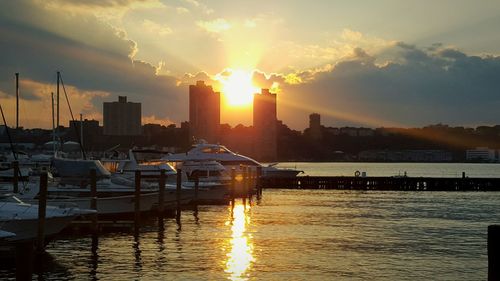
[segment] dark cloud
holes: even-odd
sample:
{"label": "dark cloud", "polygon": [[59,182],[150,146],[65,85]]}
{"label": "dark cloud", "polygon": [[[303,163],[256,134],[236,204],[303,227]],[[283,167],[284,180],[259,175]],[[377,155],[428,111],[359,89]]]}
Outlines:
{"label": "dark cloud", "polygon": [[[32,23],[28,20],[24,21],[18,16],[12,15],[8,17],[0,17],[0,90],[12,94],[12,76],[14,72],[20,72],[22,77],[43,83],[55,83],[56,71],[61,71],[66,84],[75,86],[79,89],[92,91],[96,90],[108,92],[112,94],[108,99],[115,99],[117,94],[130,96],[130,100],[143,101],[143,112],[147,115],[155,114],[162,118],[169,118],[180,121],[186,118],[187,114],[182,106],[186,101],[185,89],[177,86],[177,78],[169,76],[156,75],[156,68],[149,63],[130,59],[136,47],[135,42],[127,39],[125,35],[94,18],[89,30],[85,29],[85,23],[91,19],[83,19],[77,16],[66,18],[63,22],[68,25],[73,25],[75,32],[81,28],[83,34],[93,33],[97,35],[85,43],[86,36],[81,37],[82,40],[74,40],[69,36],[62,36],[60,32],[52,31]],[[19,5],[23,6],[30,13],[38,12],[37,17],[42,18],[52,16],[49,11],[25,1],[19,1]],[[100,110],[102,99],[94,99],[95,107]],[[26,98],[38,98],[28,92]],[[1,4],[5,7],[11,4]],[[100,40],[107,37],[106,41]]]}
{"label": "dark cloud", "polygon": [[128,6],[133,3],[136,2],[145,2],[148,0],[45,0],[49,3],[52,3],[62,5],[68,5],[88,7],[111,7]]}
{"label": "dark cloud", "polygon": [[310,108],[323,108],[323,120],[331,125],[340,124],[351,124],[377,126],[392,124],[416,126],[440,122],[455,124],[500,124],[500,117],[498,110],[500,103],[500,57],[492,56],[469,56],[455,49],[445,48],[438,45],[431,49],[421,48],[401,42],[387,49],[385,54],[393,54],[393,60],[379,66],[372,60],[365,60],[366,52],[359,50],[357,58],[339,63],[329,70],[314,73],[314,78],[310,82],[297,85],[285,85],[284,91],[294,108],[299,110],[292,111],[286,103],[282,105],[281,118],[298,120],[297,115],[302,109],[301,120],[295,122],[295,127],[305,127]]}

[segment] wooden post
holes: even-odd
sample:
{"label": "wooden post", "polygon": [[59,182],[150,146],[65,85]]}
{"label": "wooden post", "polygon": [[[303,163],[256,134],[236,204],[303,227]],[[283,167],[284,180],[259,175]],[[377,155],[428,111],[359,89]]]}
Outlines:
{"label": "wooden post", "polygon": [[488,239],[487,243],[488,257],[488,280],[491,281],[496,280],[500,280],[500,225],[488,225]]}
{"label": "wooden post", "polygon": [[160,216],[162,216],[163,215],[165,210],[164,205],[165,182],[165,170],[163,169],[162,168],[160,172],[159,185],[159,194],[158,211]]}
{"label": "wooden post", "polygon": [[262,173],[262,167],[260,166],[259,165],[256,169],[256,181],[257,193],[259,196],[259,198],[262,194],[262,179],[261,181]]}
{"label": "wooden post", "polygon": [[242,196],[245,200],[248,192],[248,167],[246,166],[245,165],[242,169]]}
{"label": "wooden post", "polygon": [[15,243],[15,250],[16,276],[16,280],[32,280],[33,266],[33,241],[32,240],[28,241],[19,242]]}
{"label": "wooden post", "polygon": [[195,175],[195,201],[198,202],[198,198],[199,186],[199,176],[197,175]]}
{"label": "wooden post", "polygon": [[255,173],[252,168],[249,168],[249,186],[248,193],[249,197],[252,197],[253,194],[255,189]]}
{"label": "wooden post", "polygon": [[141,186],[141,171],[136,169],[135,174],[135,187],[134,214],[134,220],[136,228],[137,230],[140,223],[140,206]]}
{"label": "wooden post", "polygon": [[46,209],[47,193],[48,177],[46,172],[43,172],[40,176],[39,198],[38,207],[38,221],[37,244],[37,252],[44,252],[45,242],[45,225]]}
{"label": "wooden post", "polygon": [[[91,169],[90,172],[90,191],[91,197],[90,208],[97,211],[97,180],[96,169]],[[96,233],[98,228],[97,225],[98,218],[98,214],[97,213],[93,215],[92,216],[92,233]]]}
{"label": "wooden post", "polygon": [[177,204],[176,218],[178,223],[180,222],[181,208],[181,192],[182,174],[182,170],[177,168],[176,190],[176,206]]}
{"label": "wooden post", "polygon": [[231,170],[231,200],[235,201],[234,200],[235,196],[236,180],[236,171],[234,167]]}
{"label": "wooden post", "polygon": [[[12,162],[13,172],[13,193],[18,193],[19,191],[18,183],[19,181],[19,163],[18,161],[14,161]],[[13,153],[15,153],[14,151]]]}

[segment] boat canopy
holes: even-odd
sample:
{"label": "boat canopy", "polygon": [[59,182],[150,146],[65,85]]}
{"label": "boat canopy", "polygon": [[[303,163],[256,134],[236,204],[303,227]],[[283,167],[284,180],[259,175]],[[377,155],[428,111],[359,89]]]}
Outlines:
{"label": "boat canopy", "polygon": [[97,177],[109,177],[110,173],[102,164],[99,160],[88,160],[57,158],[52,159],[52,165],[56,170],[60,177],[89,177],[91,169],[95,169]]}

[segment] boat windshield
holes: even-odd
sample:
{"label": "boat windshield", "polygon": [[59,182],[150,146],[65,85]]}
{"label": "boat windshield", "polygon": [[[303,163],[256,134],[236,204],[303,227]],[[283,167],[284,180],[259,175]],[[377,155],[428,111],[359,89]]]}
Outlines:
{"label": "boat windshield", "polygon": [[204,153],[211,154],[216,154],[229,153],[231,152],[227,149],[223,147],[206,147],[202,149],[203,154]]}
{"label": "boat windshield", "polygon": [[4,202],[19,203],[24,203],[21,200],[14,196],[10,194],[1,194],[0,197],[0,202]]}

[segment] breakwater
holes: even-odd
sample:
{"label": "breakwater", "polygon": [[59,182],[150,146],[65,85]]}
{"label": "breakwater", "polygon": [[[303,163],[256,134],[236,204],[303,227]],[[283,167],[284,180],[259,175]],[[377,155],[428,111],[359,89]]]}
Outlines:
{"label": "breakwater", "polygon": [[436,177],[412,177],[398,176],[388,177],[378,176],[372,177],[350,176],[300,176],[295,178],[262,178],[260,184],[262,188],[308,189],[323,189],[346,190],[376,190],[413,191],[500,191],[500,178],[476,178],[462,177],[458,178]]}

